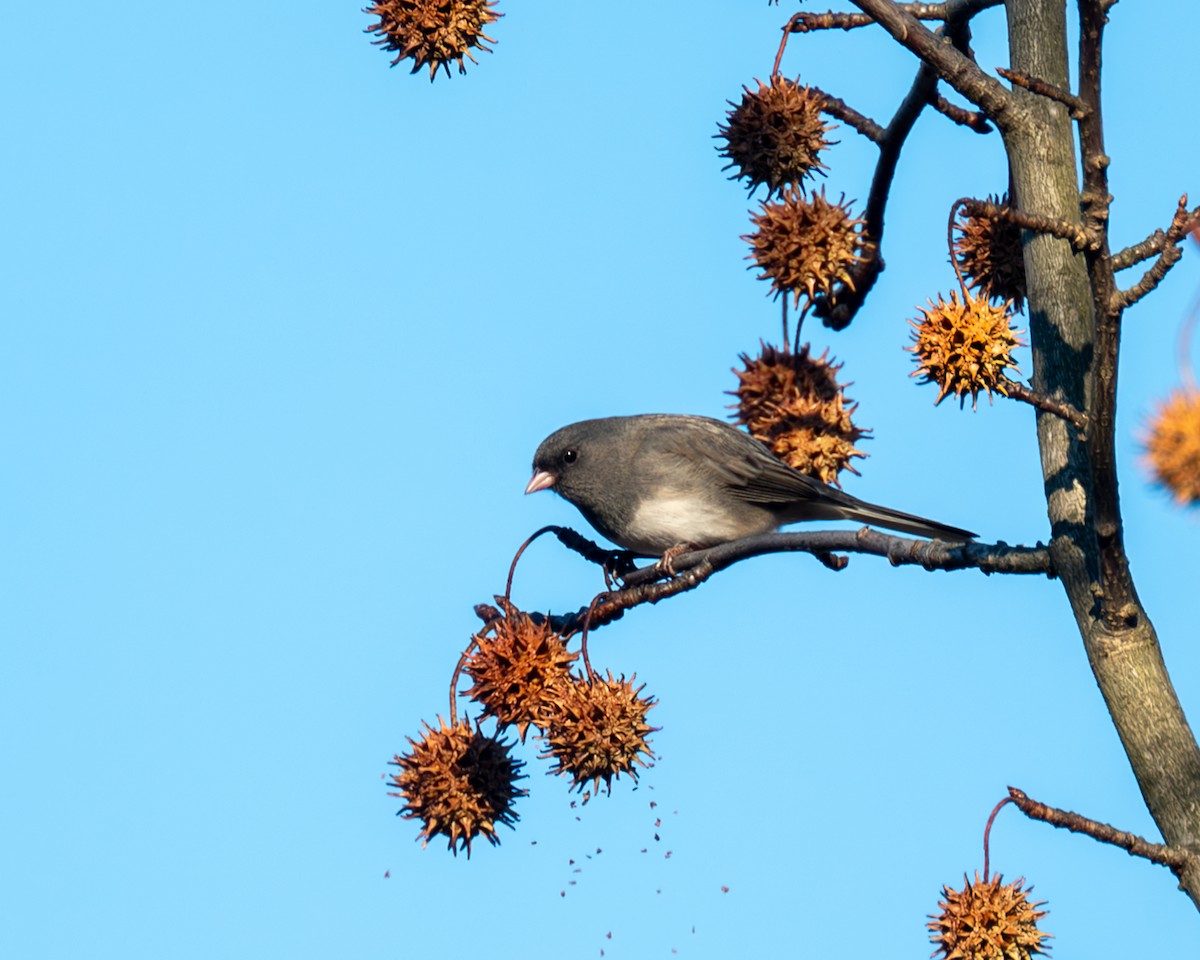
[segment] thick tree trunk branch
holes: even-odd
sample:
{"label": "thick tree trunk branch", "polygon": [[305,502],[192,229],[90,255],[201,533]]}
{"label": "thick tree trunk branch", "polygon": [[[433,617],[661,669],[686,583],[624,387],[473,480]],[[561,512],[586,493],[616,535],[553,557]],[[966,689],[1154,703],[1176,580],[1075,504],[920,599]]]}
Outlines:
{"label": "thick tree trunk branch", "polygon": [[[1035,389],[1087,412],[1090,423],[1086,444],[1056,415],[1038,414],[1038,430],[1055,565],[1071,603],[1093,671],[1149,809],[1169,846],[1200,851],[1200,754],[1169,679],[1155,632],[1137,597],[1124,560],[1112,447],[1119,320],[1107,307],[1103,261],[1111,278],[1111,259],[1107,254],[1107,193],[1099,108],[1099,28],[1103,12],[1095,0],[1081,0],[1082,19],[1081,46],[1081,98],[1090,110],[1084,137],[1087,227],[1106,235],[1102,249],[1077,254],[1068,242],[1048,235],[1026,234],[1025,251]],[[1004,130],[1018,207],[1054,217],[1080,222],[1081,197],[1077,181],[1071,124],[1066,106],[1021,90],[1011,91],[1034,121]],[[1063,89],[1069,88],[1064,0],[1009,0],[1007,5],[1013,69]],[[1200,870],[1192,863],[1181,871],[1181,884],[1200,907]]]}

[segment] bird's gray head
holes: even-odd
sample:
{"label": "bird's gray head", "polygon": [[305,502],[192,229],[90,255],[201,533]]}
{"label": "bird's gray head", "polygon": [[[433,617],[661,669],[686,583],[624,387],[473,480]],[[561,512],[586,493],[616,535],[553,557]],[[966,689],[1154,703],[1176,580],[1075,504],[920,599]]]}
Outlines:
{"label": "bird's gray head", "polygon": [[526,488],[526,494],[551,488],[568,500],[579,505],[592,505],[605,496],[605,478],[619,461],[623,418],[604,418],[571,424],[554,432],[539,445],[533,460],[533,475]]}

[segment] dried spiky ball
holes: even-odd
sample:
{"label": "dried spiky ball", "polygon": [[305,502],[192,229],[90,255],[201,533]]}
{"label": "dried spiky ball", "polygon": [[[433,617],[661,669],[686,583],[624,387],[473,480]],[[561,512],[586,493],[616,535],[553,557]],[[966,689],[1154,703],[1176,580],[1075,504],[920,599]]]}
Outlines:
{"label": "dried spiky ball", "polygon": [[856,426],[851,418],[858,404],[846,399],[843,384],[839,384],[836,376],[842,365],[828,360],[828,349],[819,358],[813,358],[807,343],[797,354],[764,344],[760,356],[739,355],[745,370],[734,370],[740,381],[734,394],[739,401],[733,418],[793,468],[829,484],[837,484],[840,472],[847,469],[857,475],[851,459],[866,457],[854,445],[871,432]]}
{"label": "dried spiky ball", "polygon": [[1022,889],[1025,879],[1019,878],[1011,884],[1003,885],[1001,875],[995,874],[990,881],[981,881],[977,872],[973,884],[964,874],[964,890],[957,891],[947,886],[943,887],[944,901],[939,902],[940,914],[930,916],[930,939],[936,946],[933,956],[941,955],[944,960],[1028,960],[1034,954],[1046,954],[1049,948],[1043,942],[1051,936],[1038,930],[1037,921],[1047,913],[1038,909],[1045,901],[1030,903],[1028,896],[1032,889]]}
{"label": "dried spiky ball", "polygon": [[492,622],[492,630],[475,636],[476,647],[464,663],[464,670],[475,683],[466,694],[483,705],[483,717],[495,717],[501,726],[515,724],[523,741],[530,724],[543,728],[548,713],[560,698],[562,689],[571,684],[570,666],[579,654],[569,652],[562,637],[544,620],[536,621],[527,614],[501,600],[506,615]]}
{"label": "dried spiky ball", "polygon": [[994,305],[984,296],[977,297],[967,291],[961,302],[956,291],[951,291],[949,302],[939,296],[936,304],[929,300],[930,309],[922,309],[923,319],[912,322],[914,344],[906,349],[914,353],[918,369],[911,375],[923,377],[922,382],[936,382],[940,389],[935,405],[952,393],[964,403],[968,393],[976,406],[979,391],[996,392],[1006,396],[1007,370],[1017,370],[1012,357],[1012,350],[1021,344],[1020,331],[1013,328],[1009,320],[1009,304]]}
{"label": "dried spiky ball", "polygon": [[610,671],[606,679],[596,675],[593,680],[576,678],[551,716],[543,737],[549,749],[542,757],[556,760],[552,772],[569,776],[573,787],[582,791],[590,782],[597,793],[602,780],[610,793],[612,779],[626,772],[636,781],[639,766],[648,766],[642,756],[653,758],[646,736],[657,729],[646,723],[647,712],[655,703],[653,697],[640,697],[644,684],[635,690],[631,680],[614,679]]}
{"label": "dried spiky ball", "polygon": [[[1012,301],[1014,310],[1021,311],[1027,294],[1020,228],[1009,220],[982,216],[958,217],[955,224],[960,234],[953,243],[954,255],[959,267],[970,282],[970,286],[991,300]],[[1008,199],[1006,194],[1002,199],[990,195],[988,202],[1003,208],[1008,208]]]}
{"label": "dried spiky ball", "polygon": [[412,749],[404,755],[398,755],[391,761],[401,772],[391,775],[391,784],[401,791],[390,795],[404,798],[405,805],[399,812],[406,819],[422,820],[422,846],[439,833],[448,838],[450,850],[456,855],[460,846],[470,854],[472,840],[481,835],[494,845],[499,842],[494,825],[501,823],[512,827],[519,816],[513,811],[514,801],[528,792],[515,786],[524,763],[509,755],[513,743],[486,736],[464,719],[451,727],[439,716],[437,729],[425,724],[425,732],[419,740],[408,739]]}
{"label": "dried spiky ball", "polygon": [[727,123],[719,126],[719,137],[726,142],[720,153],[730,161],[724,169],[739,168],[730,179],[744,179],[751,193],[759,184],[766,184],[769,194],[777,193],[789,186],[800,188],[805,180],[823,172],[824,165],[819,158],[820,151],[831,144],[824,136],[833,128],[822,120],[821,111],[826,101],[820,92],[776,75],[769,84],[758,83],[756,91],[745,86],[742,100],[728,114]]}
{"label": "dried spiky ball", "polygon": [[487,25],[499,19],[503,15],[494,11],[495,0],[376,0],[364,13],[379,17],[379,22],[364,30],[381,38],[372,42],[397,53],[393,66],[410,57],[413,61],[412,74],[428,65],[431,82],[441,66],[450,77],[450,61],[457,61],[459,74],[466,73],[464,57],[477,64],[471,50],[492,51],[485,44],[497,42],[483,32]]}
{"label": "dried spiky ball", "polygon": [[1200,390],[1194,388],[1176,389],[1160,406],[1153,418],[1147,425],[1142,441],[1145,450],[1144,461],[1158,484],[1170,491],[1178,505],[1200,505]]}
{"label": "dried spiky ball", "polygon": [[816,295],[828,295],[839,282],[854,288],[852,268],[866,260],[869,249],[862,236],[863,221],[852,216],[844,199],[836,204],[829,202],[822,191],[806,199],[795,188],[784,189],[778,202],[763,201],[761,210],[751,218],[757,232],[742,237],[753,247],[749,257],[762,272],[758,279],[769,279],[776,296],[782,294],[792,296],[796,305],[805,297],[811,304]]}

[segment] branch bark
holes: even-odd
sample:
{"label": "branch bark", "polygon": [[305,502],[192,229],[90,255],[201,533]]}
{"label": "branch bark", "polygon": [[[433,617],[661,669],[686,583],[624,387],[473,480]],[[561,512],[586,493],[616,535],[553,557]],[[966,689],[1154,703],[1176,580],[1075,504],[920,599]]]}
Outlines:
{"label": "branch bark", "polygon": [[[1100,250],[1076,253],[1065,239],[1026,233],[1025,248],[1035,389],[1088,413],[1090,425],[1086,444],[1059,417],[1039,412],[1038,434],[1052,539],[1050,550],[1074,614],[1092,668],[1147,805],[1169,846],[1200,851],[1200,753],[1174,691],[1153,628],[1135,592],[1120,539],[1113,442],[1119,316],[1096,316],[1097,261],[1108,258],[1107,240]],[[1081,196],[1077,182],[1071,123],[1064,105],[1018,89],[1011,92],[1033,122],[1002,125],[1018,207],[1081,223]],[[1007,6],[1012,68],[1068,90],[1065,0],[1009,0]],[[1097,0],[1081,0],[1081,97],[1090,112],[1084,137],[1084,166],[1092,228],[1108,233],[1099,94],[1099,27],[1103,25],[1103,5]],[[1200,907],[1200,872],[1194,860],[1181,871],[1181,885]]]}

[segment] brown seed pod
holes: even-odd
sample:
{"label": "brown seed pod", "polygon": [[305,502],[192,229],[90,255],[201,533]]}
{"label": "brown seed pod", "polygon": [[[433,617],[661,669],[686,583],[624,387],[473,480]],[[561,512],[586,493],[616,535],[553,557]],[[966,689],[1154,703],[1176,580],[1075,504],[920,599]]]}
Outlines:
{"label": "brown seed pod", "polygon": [[494,717],[502,727],[515,723],[523,742],[529,725],[544,727],[547,714],[559,701],[563,689],[571,683],[570,666],[579,654],[569,652],[562,637],[552,629],[546,621],[537,622],[511,604],[501,601],[506,615],[494,622],[494,631],[475,636],[477,646],[464,663],[464,670],[475,683],[465,694],[483,705],[483,717]]}
{"label": "brown seed pod", "polygon": [[646,714],[655,703],[653,697],[639,697],[644,685],[633,689],[632,680],[615,679],[609,671],[607,679],[597,676],[591,681],[576,677],[551,716],[543,737],[549,749],[542,757],[555,759],[556,765],[551,772],[570,776],[573,789],[584,790],[590,782],[597,793],[601,779],[610,793],[612,779],[626,772],[636,781],[639,766],[648,766],[642,755],[653,758],[647,739],[648,734],[657,729],[646,722]]}
{"label": "brown seed pod", "polygon": [[1143,433],[1144,462],[1157,484],[1170,491],[1178,505],[1200,505],[1200,391],[1193,387],[1174,390],[1159,407]]}
{"label": "brown seed pod", "polygon": [[460,844],[470,856],[472,840],[481,835],[494,845],[499,842],[494,829],[498,822],[512,827],[519,816],[512,810],[515,799],[527,795],[527,791],[514,786],[525,763],[510,756],[512,743],[486,736],[465,720],[449,727],[439,716],[437,729],[425,724],[425,732],[419,741],[408,738],[412,749],[402,756],[398,755],[390,762],[400,768],[400,772],[391,776],[391,784],[401,792],[389,794],[404,799],[405,805],[400,812],[405,819],[422,820],[422,846],[437,833],[449,838],[449,849],[457,855]]}
{"label": "brown seed pod", "polygon": [[964,874],[964,888],[959,892],[947,886],[943,887],[944,901],[939,902],[940,914],[930,916],[930,939],[936,946],[933,957],[941,956],[945,960],[1029,960],[1033,954],[1047,954],[1049,947],[1042,944],[1051,937],[1037,929],[1037,921],[1047,913],[1038,909],[1045,901],[1030,903],[1028,896],[1032,889],[1023,890],[1024,878],[1019,878],[1010,885],[1002,885],[1002,876],[996,873],[989,881],[981,881],[977,872],[973,884]]}
{"label": "brown seed pod", "polygon": [[492,9],[496,4],[495,0],[376,0],[364,13],[379,17],[379,22],[364,30],[381,38],[372,42],[398,54],[391,65],[395,66],[407,57],[413,60],[412,74],[425,66],[429,67],[431,82],[441,66],[450,77],[450,61],[457,61],[459,74],[466,73],[464,57],[477,64],[471,50],[492,51],[485,44],[497,42],[483,32],[488,25],[503,16]]}
{"label": "brown seed pod", "polygon": [[851,418],[858,405],[846,398],[843,384],[839,384],[836,376],[842,365],[829,361],[827,349],[819,358],[812,357],[807,343],[798,354],[763,344],[760,356],[752,359],[746,354],[739,355],[745,370],[734,369],[740,383],[732,394],[738,397],[737,411],[732,417],[793,468],[829,484],[839,484],[838,477],[842,469],[858,474],[851,460],[867,456],[854,446],[861,439],[869,439],[870,431],[857,427]]}
{"label": "brown seed pod", "polygon": [[922,382],[936,382],[940,389],[935,405],[952,393],[963,403],[969,393],[976,407],[979,391],[1006,395],[1007,370],[1018,371],[1011,355],[1013,349],[1023,344],[1019,335],[1024,331],[1014,330],[1009,321],[1009,304],[993,306],[986,297],[976,297],[967,291],[961,302],[956,291],[951,291],[949,302],[939,296],[936,304],[929,300],[930,309],[922,309],[923,319],[912,322],[914,344],[906,349],[914,353],[918,368],[911,376],[922,376]]}
{"label": "brown seed pod", "polygon": [[[1014,311],[1023,309],[1026,293],[1026,285],[1020,228],[1009,220],[980,216],[960,217],[954,222],[960,234],[953,243],[953,252],[958,265],[972,289],[977,290],[991,300],[1012,301]],[[1008,208],[1008,196],[1000,198],[989,196],[988,202],[1004,208]]]}
{"label": "brown seed pod", "polygon": [[852,268],[868,259],[869,245],[865,243],[861,232],[863,220],[852,217],[844,198],[837,205],[829,202],[822,191],[806,199],[795,188],[786,188],[777,202],[763,201],[760,212],[751,217],[757,232],[742,236],[752,247],[750,258],[762,272],[759,279],[769,279],[776,296],[783,294],[793,297],[796,307],[805,298],[810,305],[816,296],[829,294],[839,282],[854,288]]}
{"label": "brown seed pod", "polygon": [[719,125],[719,137],[726,142],[720,153],[730,161],[724,169],[739,168],[730,179],[744,179],[751,193],[759,184],[766,184],[769,195],[780,192],[786,187],[802,188],[804,180],[823,173],[825,166],[819,159],[820,152],[831,144],[824,136],[833,128],[824,122],[821,113],[826,100],[817,90],[776,75],[768,85],[758,81],[756,91],[744,86],[743,99],[728,113],[726,125]]}

